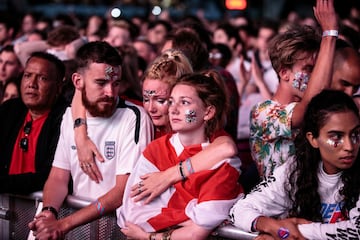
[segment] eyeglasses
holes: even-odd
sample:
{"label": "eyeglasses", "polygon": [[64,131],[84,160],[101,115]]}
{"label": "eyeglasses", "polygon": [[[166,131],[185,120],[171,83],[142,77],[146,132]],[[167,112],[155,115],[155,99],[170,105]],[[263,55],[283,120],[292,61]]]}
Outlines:
{"label": "eyeglasses", "polygon": [[25,125],[23,130],[25,134],[25,135],[22,139],[21,137],[20,144],[20,148],[24,151],[22,152],[26,152],[28,150],[29,142],[28,136],[29,136],[32,126],[32,121],[27,121]]}

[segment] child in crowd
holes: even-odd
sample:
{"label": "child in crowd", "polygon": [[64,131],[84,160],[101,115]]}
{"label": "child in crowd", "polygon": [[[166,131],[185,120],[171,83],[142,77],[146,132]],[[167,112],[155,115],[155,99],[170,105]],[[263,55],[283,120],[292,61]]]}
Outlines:
{"label": "child in crowd", "polygon": [[360,167],[359,153],[360,139],[360,119],[358,109],[352,98],[341,91],[329,90],[324,90],[310,101],[304,116],[303,124],[295,141],[296,153],[295,159],[287,162],[275,170],[274,175],[263,181],[249,194],[234,205],[230,212],[231,220],[235,226],[247,231],[257,231],[267,239],[324,239],[339,239],[346,235],[346,239],[359,239],[360,203],[359,199],[360,187],[360,177],[359,173]]}

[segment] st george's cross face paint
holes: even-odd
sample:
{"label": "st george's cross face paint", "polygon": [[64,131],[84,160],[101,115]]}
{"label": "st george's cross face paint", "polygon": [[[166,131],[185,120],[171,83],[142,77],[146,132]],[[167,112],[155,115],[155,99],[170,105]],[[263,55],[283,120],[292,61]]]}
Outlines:
{"label": "st george's cross face paint", "polygon": [[185,119],[186,123],[192,123],[197,121],[196,111],[194,110],[187,109],[185,112]]}
{"label": "st george's cross face paint", "polygon": [[118,67],[111,66],[107,66],[105,69],[105,79],[107,80],[111,80],[115,81],[118,80],[120,71],[120,68]]}
{"label": "st george's cross face paint", "polygon": [[307,89],[307,87],[309,80],[309,74],[308,74],[304,72],[296,72],[295,75],[295,77],[292,83],[293,88],[294,88],[303,92]]}

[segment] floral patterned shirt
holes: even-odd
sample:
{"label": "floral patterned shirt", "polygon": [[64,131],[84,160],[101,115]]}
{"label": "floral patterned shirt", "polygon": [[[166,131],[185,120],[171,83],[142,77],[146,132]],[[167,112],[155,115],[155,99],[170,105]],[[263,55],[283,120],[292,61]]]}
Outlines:
{"label": "floral patterned shirt", "polygon": [[250,144],[252,157],[257,162],[260,171],[260,175],[267,176],[271,175],[275,168],[279,166],[289,159],[293,158],[295,154],[294,139],[296,135],[297,131],[292,131],[291,126],[291,119],[294,108],[296,106],[296,102],[284,105],[272,100],[266,100],[266,101],[256,104],[253,108],[250,115]]}

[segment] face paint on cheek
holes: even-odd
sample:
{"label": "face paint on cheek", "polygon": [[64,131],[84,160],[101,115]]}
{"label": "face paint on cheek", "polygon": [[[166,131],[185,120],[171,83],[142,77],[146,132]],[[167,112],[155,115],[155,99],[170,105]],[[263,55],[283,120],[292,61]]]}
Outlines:
{"label": "face paint on cheek", "polygon": [[195,110],[189,110],[189,109],[185,111],[185,119],[186,123],[189,123],[196,122],[197,119],[196,112]]}
{"label": "face paint on cheek", "polygon": [[302,92],[304,92],[307,88],[308,83],[309,79],[309,74],[302,72],[296,72],[295,75],[295,77],[292,84],[293,88],[300,90]]}
{"label": "face paint on cheek", "polygon": [[117,80],[119,77],[119,68],[118,68],[111,66],[107,66],[105,69],[105,79],[108,80]]}
{"label": "face paint on cheek", "polygon": [[327,139],[326,143],[330,146],[336,148],[341,144],[343,143],[343,140],[342,139],[338,141],[335,141],[331,139]]}

